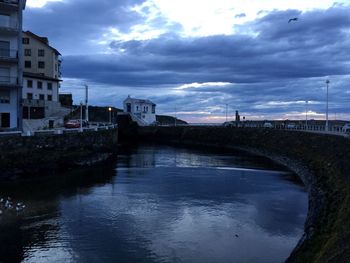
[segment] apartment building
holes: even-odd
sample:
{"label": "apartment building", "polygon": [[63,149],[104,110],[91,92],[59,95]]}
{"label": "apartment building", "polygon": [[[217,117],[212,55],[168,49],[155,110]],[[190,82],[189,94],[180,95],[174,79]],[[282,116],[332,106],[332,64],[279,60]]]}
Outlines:
{"label": "apartment building", "polygon": [[23,100],[23,118],[28,119],[35,119],[48,117],[60,109],[59,97],[60,80],[61,74],[60,70],[61,60],[61,54],[54,48],[50,45],[48,39],[37,35],[29,31],[23,32],[23,41],[24,67]]}
{"label": "apartment building", "polygon": [[21,105],[23,76],[22,45],[22,13],[26,4],[26,0],[0,0],[0,130],[20,130],[22,127],[22,110]]}

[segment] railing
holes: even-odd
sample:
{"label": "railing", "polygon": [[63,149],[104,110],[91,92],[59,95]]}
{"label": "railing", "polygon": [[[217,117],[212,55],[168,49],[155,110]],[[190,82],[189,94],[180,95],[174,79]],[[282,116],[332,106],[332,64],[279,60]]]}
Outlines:
{"label": "railing", "polygon": [[19,0],[0,0],[0,3],[10,4],[14,5],[12,4],[18,5],[19,4]]}
{"label": "railing", "polygon": [[18,83],[18,78],[16,77],[4,76],[0,76],[0,85],[17,85]]}
{"label": "railing", "polygon": [[45,107],[45,102],[44,100],[32,99],[23,99],[22,102],[23,102],[23,106],[28,107]]}
{"label": "railing", "polygon": [[94,127],[92,128],[88,127],[69,129],[61,128],[57,129],[43,130],[31,131],[33,132],[28,131],[27,133],[22,133],[22,136],[31,136],[50,135],[55,135],[68,134],[86,132],[98,132],[98,131],[114,129],[118,126],[116,125],[110,124],[112,125],[98,127]]}
{"label": "railing", "polygon": [[9,21],[9,23],[1,23],[0,25],[0,29],[13,30],[18,30],[19,28],[19,23],[18,25],[17,21]]}
{"label": "railing", "polygon": [[18,57],[18,51],[14,49],[0,49],[0,58],[5,59],[17,59]]}

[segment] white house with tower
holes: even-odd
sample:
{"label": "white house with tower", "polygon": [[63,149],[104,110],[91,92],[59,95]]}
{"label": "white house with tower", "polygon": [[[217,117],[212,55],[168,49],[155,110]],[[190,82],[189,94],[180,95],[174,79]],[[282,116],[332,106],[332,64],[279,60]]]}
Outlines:
{"label": "white house with tower", "polygon": [[146,126],[152,124],[156,122],[156,104],[151,101],[146,99],[142,99],[132,98],[129,96],[124,100],[123,105],[124,112],[129,114],[135,122],[136,121],[139,125],[143,126]]}

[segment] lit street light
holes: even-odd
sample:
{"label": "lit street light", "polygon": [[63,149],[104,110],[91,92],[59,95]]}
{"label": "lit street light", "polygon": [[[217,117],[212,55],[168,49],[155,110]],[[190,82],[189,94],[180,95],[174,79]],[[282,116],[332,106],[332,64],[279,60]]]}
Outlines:
{"label": "lit street light", "polygon": [[325,131],[328,131],[329,130],[328,115],[329,94],[329,84],[330,82],[327,78],[326,82],[327,90],[327,96],[326,111],[326,120]]}
{"label": "lit street light", "polygon": [[112,108],[110,107],[108,108],[109,114],[109,123],[111,123],[111,114]]}

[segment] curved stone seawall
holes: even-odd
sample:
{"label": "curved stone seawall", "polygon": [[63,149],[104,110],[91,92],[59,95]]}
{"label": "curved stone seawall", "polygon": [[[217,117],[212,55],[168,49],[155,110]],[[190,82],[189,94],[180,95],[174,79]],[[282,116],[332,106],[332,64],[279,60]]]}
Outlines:
{"label": "curved stone seawall", "polygon": [[0,176],[7,177],[12,177],[16,175],[29,174],[35,174],[44,171],[64,170],[76,166],[81,166],[90,165],[105,160],[113,154],[117,150],[118,134],[118,128],[106,130],[77,132],[78,133],[68,133],[56,135],[52,134],[40,135],[31,137],[13,136],[0,137]]}
{"label": "curved stone seawall", "polygon": [[308,263],[339,262],[343,263],[350,262],[350,139],[337,136],[291,131],[284,131],[269,129],[237,128],[225,127],[184,127],[145,127],[139,128],[139,135],[142,140],[149,141],[159,141],[193,145],[209,145],[218,147],[235,148],[249,151],[256,154],[264,155],[280,163],[285,165],[298,174],[305,184],[309,195],[309,208],[308,215],[305,225],[304,234],[299,243],[286,262],[304,262]]}

